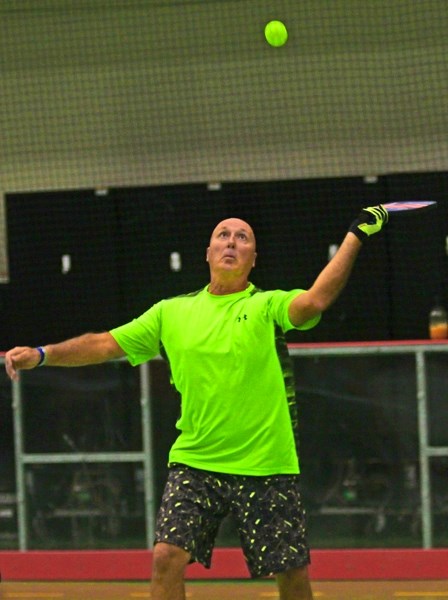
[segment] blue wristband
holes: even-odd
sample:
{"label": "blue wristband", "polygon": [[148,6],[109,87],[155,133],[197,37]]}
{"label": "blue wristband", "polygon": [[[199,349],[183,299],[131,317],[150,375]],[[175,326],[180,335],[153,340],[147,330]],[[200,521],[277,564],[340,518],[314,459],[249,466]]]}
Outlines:
{"label": "blue wristband", "polygon": [[46,353],[43,347],[40,346],[36,348],[38,351],[40,355],[40,357],[39,361],[36,366],[38,367],[43,366],[45,365],[46,359]]}

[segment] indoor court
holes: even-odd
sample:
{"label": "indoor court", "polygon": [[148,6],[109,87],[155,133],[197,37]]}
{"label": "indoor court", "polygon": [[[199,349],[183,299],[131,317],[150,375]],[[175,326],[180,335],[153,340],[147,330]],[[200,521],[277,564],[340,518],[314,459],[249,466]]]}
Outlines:
{"label": "indoor court", "polygon": [[[147,583],[113,582],[94,583],[78,582],[32,582],[20,583],[8,582],[1,585],[1,600],[31,600],[35,599],[52,600],[133,600],[151,598]],[[369,581],[329,582],[314,582],[314,598],[326,600],[377,600],[410,599],[419,600],[448,598],[448,581]],[[265,600],[278,598],[278,594],[274,581],[249,582],[245,581],[208,581],[206,582],[188,582],[186,588],[186,596],[188,600]]]}
{"label": "indoor court", "polygon": [[[161,551],[153,570],[154,539],[175,544],[202,561],[210,533],[200,510],[212,512],[216,536],[210,570],[195,562],[185,569],[186,600],[267,600],[280,598],[274,576],[251,580],[241,546],[262,574],[277,572],[311,555],[309,574],[315,600],[448,600],[448,0],[0,0],[1,110],[2,157],[0,179],[0,600],[151,600],[150,582],[170,573],[174,552]],[[183,494],[196,477],[184,475],[184,465],[213,474],[213,487],[204,487],[185,509]],[[87,332],[114,332],[108,344],[76,343],[55,347]],[[266,475],[270,489],[261,496],[245,486]],[[181,476],[173,494],[164,485],[173,472]],[[205,298],[194,310],[166,308]],[[226,502],[215,508],[212,492],[219,490]],[[216,224],[243,220],[233,232]],[[300,495],[288,478],[299,473]],[[239,489],[227,483],[240,475]]]}
{"label": "indoor court", "polygon": [[[2,573],[1,600],[19,599],[70,600],[124,600],[151,598],[148,574],[151,570],[152,555],[146,551],[104,552],[56,552],[4,553],[0,557],[0,566]],[[444,550],[429,550],[424,552],[416,550],[345,550],[333,551],[315,550],[310,571],[315,599],[332,600],[370,600],[448,598],[448,553]],[[186,596],[188,600],[258,600],[279,598],[274,578],[250,580],[240,549],[215,549],[212,567],[208,571],[196,563],[187,567]]]}

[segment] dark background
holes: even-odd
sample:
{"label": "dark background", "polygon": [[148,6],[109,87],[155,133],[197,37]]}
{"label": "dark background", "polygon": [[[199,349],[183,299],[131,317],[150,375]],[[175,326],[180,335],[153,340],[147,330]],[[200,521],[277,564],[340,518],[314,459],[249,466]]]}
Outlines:
{"label": "dark background", "polygon": [[[314,331],[289,336],[292,341],[329,341],[411,339],[427,338],[428,314],[438,296],[443,303],[447,301],[448,273],[445,243],[448,222],[447,173],[414,173],[379,177],[375,183],[367,183],[360,177],[272,182],[228,183],[213,191],[205,184],[110,189],[105,196],[88,190],[7,195],[10,283],[0,286],[0,304],[3,323],[0,332],[0,347],[5,350],[14,345],[33,345],[54,342],[91,330],[104,330],[120,324],[143,312],[159,299],[199,288],[209,281],[205,253],[211,231],[218,221],[229,216],[237,216],[249,221],[255,230],[258,246],[257,265],[251,275],[252,282],[265,289],[278,288],[309,287],[327,261],[329,245],[340,243],[351,222],[362,207],[389,201],[416,199],[438,200],[437,210],[391,216],[389,226],[363,249],[347,288]],[[170,269],[169,256],[174,251],[181,254],[182,269],[177,272]],[[61,273],[61,256],[71,255],[72,269],[67,273]]]}

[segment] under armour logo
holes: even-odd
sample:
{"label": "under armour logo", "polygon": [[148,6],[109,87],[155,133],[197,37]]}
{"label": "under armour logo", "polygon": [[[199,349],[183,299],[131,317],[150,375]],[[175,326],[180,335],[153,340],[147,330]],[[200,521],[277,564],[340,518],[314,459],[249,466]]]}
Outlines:
{"label": "under armour logo", "polygon": [[247,318],[247,314],[245,314],[241,317],[242,316],[237,317],[237,321],[240,322],[241,322],[242,318],[243,320],[247,320],[248,316]]}

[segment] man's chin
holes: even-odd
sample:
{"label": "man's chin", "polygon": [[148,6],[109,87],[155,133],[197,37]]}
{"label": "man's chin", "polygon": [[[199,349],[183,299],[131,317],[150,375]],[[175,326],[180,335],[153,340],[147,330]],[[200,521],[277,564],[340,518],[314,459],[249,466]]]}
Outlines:
{"label": "man's chin", "polygon": [[230,258],[226,258],[221,261],[221,266],[223,266],[225,268],[235,268],[237,265],[238,264],[236,259]]}

